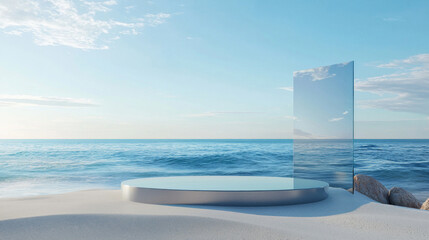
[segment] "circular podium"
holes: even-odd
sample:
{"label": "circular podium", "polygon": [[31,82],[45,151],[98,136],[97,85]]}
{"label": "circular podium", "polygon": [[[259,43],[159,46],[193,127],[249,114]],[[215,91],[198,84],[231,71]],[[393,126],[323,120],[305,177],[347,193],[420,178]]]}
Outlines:
{"label": "circular podium", "polygon": [[204,205],[243,206],[267,206],[297,204],[307,203],[319,201],[324,199],[328,196],[327,191],[329,184],[325,182],[314,180],[296,178],[276,177],[246,176],[179,176],[175,177],[163,177],[143,178],[124,181],[121,185],[123,198],[130,201],[153,204],[166,204],[179,205],[183,204]]}

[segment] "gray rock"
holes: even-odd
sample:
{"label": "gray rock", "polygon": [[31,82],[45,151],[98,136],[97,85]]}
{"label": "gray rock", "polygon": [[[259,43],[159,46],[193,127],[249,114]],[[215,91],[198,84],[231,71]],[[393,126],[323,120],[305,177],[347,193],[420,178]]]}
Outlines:
{"label": "gray rock", "polygon": [[407,207],[420,209],[421,205],[421,203],[409,192],[401,188],[397,187],[393,187],[389,192],[389,202],[394,205],[402,206]]}
{"label": "gray rock", "polygon": [[385,186],[378,181],[372,177],[360,174],[354,176],[354,184],[355,190],[367,196],[372,199],[381,203],[387,204],[389,203],[388,196],[389,191],[388,190]]}
{"label": "gray rock", "polygon": [[429,197],[422,205],[420,209],[425,210],[429,210]]}

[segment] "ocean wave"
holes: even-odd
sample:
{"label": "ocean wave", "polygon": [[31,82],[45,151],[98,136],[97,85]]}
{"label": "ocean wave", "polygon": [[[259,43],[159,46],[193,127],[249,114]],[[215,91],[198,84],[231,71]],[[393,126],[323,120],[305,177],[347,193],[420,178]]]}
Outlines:
{"label": "ocean wave", "polygon": [[[58,193],[93,188],[119,188],[121,181],[134,178],[164,176],[195,175],[238,175],[293,176],[293,146],[290,140],[177,140],[116,140],[112,141],[96,140],[51,141],[35,140],[33,141],[3,141],[0,150],[0,197],[11,196],[27,193],[32,195]],[[419,196],[423,196],[422,191],[428,191],[429,173],[429,141],[403,140],[355,140],[355,172],[373,176],[388,187],[397,186],[403,187]],[[350,161],[332,163],[332,155],[323,155],[323,148],[306,151],[310,159],[300,165],[305,168],[315,171],[333,167],[340,170],[343,166],[344,171],[332,176],[326,176],[334,179],[343,176],[351,168]],[[348,156],[349,152],[338,151],[335,158]],[[329,151],[336,151],[335,145]]]}

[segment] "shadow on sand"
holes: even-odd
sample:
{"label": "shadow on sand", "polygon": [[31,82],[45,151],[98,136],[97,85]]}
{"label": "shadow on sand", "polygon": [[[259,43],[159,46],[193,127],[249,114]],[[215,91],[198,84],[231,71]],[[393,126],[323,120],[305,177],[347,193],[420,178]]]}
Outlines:
{"label": "shadow on sand", "polygon": [[176,206],[221,211],[225,211],[249,214],[271,216],[296,217],[320,217],[348,213],[364,205],[374,201],[359,193],[352,194],[343,189],[335,188],[330,188],[328,192],[328,196],[326,199],[319,202],[295,205],[275,206],[253,207],[222,206],[194,205],[173,205]]}

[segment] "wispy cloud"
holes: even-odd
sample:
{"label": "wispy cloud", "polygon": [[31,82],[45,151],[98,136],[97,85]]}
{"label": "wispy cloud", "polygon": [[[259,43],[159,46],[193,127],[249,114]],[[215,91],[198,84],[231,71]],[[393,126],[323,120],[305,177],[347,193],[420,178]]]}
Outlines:
{"label": "wispy cloud", "polygon": [[[392,61],[388,63],[378,65],[379,68],[390,68],[397,71],[395,73],[373,77],[371,77],[363,81],[356,82],[355,89],[359,91],[367,92],[376,94],[382,97],[380,99],[368,100],[359,102],[359,106],[365,108],[379,108],[394,111],[420,113],[425,114],[429,114],[429,54],[420,54],[405,59]],[[394,96],[384,97],[386,94]]]}
{"label": "wispy cloud", "polygon": [[377,67],[382,68],[397,68],[401,69],[408,68],[414,69],[416,67],[427,67],[429,64],[429,54],[418,54],[420,55],[415,55],[405,59],[395,60],[392,61],[388,63],[384,64],[377,65]]}
{"label": "wispy cloud", "polygon": [[345,115],[347,115],[349,112],[347,110],[343,112],[342,113],[343,116],[341,117],[332,118],[327,121],[331,122],[335,122],[343,120]]}
{"label": "wispy cloud", "polygon": [[145,18],[139,18],[140,21],[145,22],[149,25],[154,27],[155,26],[165,23],[167,19],[171,17],[171,14],[163,13],[159,13],[157,14],[147,14],[146,13]]}
{"label": "wispy cloud", "polygon": [[110,0],[108,1],[104,1],[98,2],[100,1],[95,2],[91,1],[81,1],[83,4],[84,5],[88,7],[88,11],[94,14],[97,12],[108,12],[111,10],[110,6],[118,5],[116,4],[118,3],[114,0]]}
{"label": "wispy cloud", "polygon": [[46,106],[69,107],[86,107],[96,106],[98,105],[91,100],[87,99],[66,98],[62,97],[48,97],[28,95],[0,95],[0,106]]}
{"label": "wispy cloud", "polygon": [[329,73],[330,66],[323,66],[325,67],[320,67],[311,69],[303,70],[294,72],[294,77],[298,77],[309,76],[312,78],[312,81],[318,81],[336,76],[336,74],[334,73]]}
{"label": "wispy cloud", "polygon": [[293,87],[280,87],[279,89],[291,92],[293,92]]}
{"label": "wispy cloud", "polygon": [[141,18],[128,22],[119,21],[108,17],[104,14],[100,16],[98,13],[103,13],[112,11],[117,4],[116,0],[100,1],[39,0],[5,0],[0,2],[0,30],[7,34],[20,35],[24,33],[28,33],[32,35],[36,44],[42,46],[65,46],[82,49],[109,49],[108,43],[114,40],[119,39],[118,35],[131,34],[138,34],[139,29],[146,25],[155,26],[164,23],[166,19],[170,17],[170,14],[163,13],[153,14],[148,14]]}
{"label": "wispy cloud", "polygon": [[328,121],[330,122],[335,122],[340,121],[344,119],[344,117],[340,117],[336,118],[333,118]]}
{"label": "wispy cloud", "polygon": [[4,33],[8,34],[9,35],[21,36],[23,32],[17,30],[14,30],[10,31],[5,31]]}
{"label": "wispy cloud", "polygon": [[347,65],[353,63],[351,62],[344,62],[337,64],[328,66],[324,66],[316,68],[303,70],[294,72],[293,74],[294,78],[297,77],[301,78],[304,77],[311,77],[312,82],[313,81],[318,81],[334,77],[337,74],[333,73],[330,73],[330,69],[335,66],[336,67],[343,67]]}
{"label": "wispy cloud", "polygon": [[208,112],[192,114],[185,115],[185,117],[212,117],[224,115],[234,115],[251,114],[257,114],[262,112],[249,112],[231,111],[225,111],[223,112]]}

